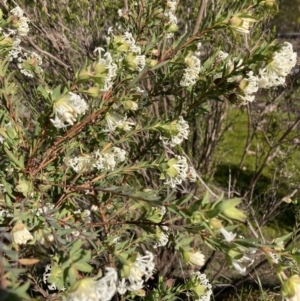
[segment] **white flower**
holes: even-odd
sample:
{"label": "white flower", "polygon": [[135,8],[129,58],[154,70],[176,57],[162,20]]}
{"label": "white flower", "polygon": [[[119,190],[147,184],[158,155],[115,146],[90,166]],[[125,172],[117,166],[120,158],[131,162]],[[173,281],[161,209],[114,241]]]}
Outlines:
{"label": "white flower", "polygon": [[17,222],[15,226],[13,228],[11,232],[12,240],[15,243],[20,245],[24,244],[28,243],[26,242],[33,239],[33,237],[26,227],[22,222]]}
{"label": "white flower", "polygon": [[140,46],[136,46],[136,42],[131,33],[127,32],[125,32],[122,37],[122,40],[128,44],[129,46],[129,50],[134,53],[139,54],[141,54],[141,48]]}
{"label": "white flower", "polygon": [[199,251],[195,251],[191,252],[187,251],[184,251],[183,254],[183,256],[187,263],[198,266],[203,266],[205,262],[205,256]]}
{"label": "white flower", "polygon": [[45,214],[49,211],[53,209],[55,205],[51,203],[45,203],[45,205],[37,209],[36,214],[38,216]]}
{"label": "white flower", "polygon": [[123,15],[123,10],[122,9],[118,9],[118,11],[117,12],[119,17],[122,17]]}
{"label": "white flower", "polygon": [[232,242],[235,238],[236,236],[237,235],[232,232],[228,232],[225,228],[222,227],[220,230],[221,234],[223,235],[226,242]]}
{"label": "white flower", "polygon": [[193,168],[195,167],[189,166],[188,175],[189,181],[192,182],[196,182],[197,180],[197,175],[198,177],[196,170]]}
{"label": "white flower", "polygon": [[156,226],[156,236],[158,240],[158,242],[154,245],[154,249],[155,248],[166,246],[169,240],[169,233],[170,229],[166,226],[162,226],[161,228],[158,226]]}
{"label": "white flower", "polygon": [[21,40],[18,38],[14,40],[12,48],[9,52],[8,55],[9,59],[7,60],[12,61],[13,59],[17,59],[19,55],[22,51],[21,47],[20,46]]}
{"label": "white flower", "polygon": [[[34,75],[32,68],[33,69],[37,72],[41,72],[42,70],[40,66],[42,64],[42,60],[40,56],[37,53],[33,52],[32,52],[29,57],[28,53],[26,53],[24,54],[26,58],[24,59],[20,57],[19,56],[17,65],[21,73],[28,77],[33,77]],[[24,66],[25,64],[25,68]]]}
{"label": "white flower", "polygon": [[116,284],[118,279],[116,270],[113,268],[106,268],[107,273],[98,281],[92,278],[87,278],[79,280],[67,293],[65,301],[110,301],[115,294],[117,290]]}
{"label": "white flower", "polygon": [[105,117],[107,124],[107,128],[104,130],[107,132],[113,132],[116,128],[120,128],[125,130],[126,131],[127,131],[131,130],[131,126],[135,125],[135,123],[133,122],[127,121],[127,116],[124,116],[124,117],[119,114],[114,112],[109,112],[111,113],[107,113]]}
{"label": "white flower", "polygon": [[296,65],[297,59],[297,53],[293,51],[293,47],[291,43],[285,42],[282,47],[279,51],[274,53],[272,59],[272,60],[266,67],[269,72],[275,72],[278,76],[282,76],[285,77],[290,73],[292,68]]}
{"label": "white flower", "polygon": [[258,84],[259,88],[270,89],[268,88],[284,85],[285,83],[285,77],[279,76],[274,72],[268,72],[266,68],[264,68],[259,70],[259,79]]}
{"label": "white flower", "polygon": [[108,51],[102,56],[101,54],[104,49],[100,47],[97,47],[94,51],[94,53],[97,52],[99,57],[98,60],[98,65],[103,65],[106,70],[106,75],[104,78],[104,82],[103,86],[100,90],[100,91],[105,92],[109,91],[112,88],[113,84],[113,80],[114,78],[117,74],[118,67],[117,66],[113,61],[111,53]]}
{"label": "white flower", "polygon": [[271,259],[272,263],[277,264],[279,264],[280,258],[277,254],[272,252],[268,252],[268,254]]}
{"label": "white flower", "polygon": [[99,207],[93,204],[91,207],[91,211],[96,212],[99,210]]}
{"label": "white flower", "polygon": [[85,100],[75,93],[69,92],[69,94],[64,96],[57,100],[55,102],[53,106],[53,112],[55,115],[55,119],[50,119],[54,126],[58,128],[67,126],[65,122],[70,125],[73,125],[76,120],[76,119],[79,114],[83,114],[87,111],[88,107],[87,102],[86,104]]}
{"label": "white flower", "polygon": [[113,152],[116,162],[119,163],[125,161],[126,157],[126,151],[118,147],[113,147]]}
{"label": "white flower", "polygon": [[122,162],[125,161],[126,151],[121,149],[117,147],[114,147],[110,150],[102,154],[98,149],[94,154],[95,161],[92,166],[97,169],[100,170],[102,169],[107,170],[114,170],[117,164]]}
{"label": "white flower", "polygon": [[188,56],[185,60],[185,65],[186,63],[187,67],[184,71],[183,77],[181,80],[180,84],[182,87],[186,87],[191,86],[195,84],[199,76],[199,72],[201,71],[201,62],[199,58],[197,56],[193,55],[192,56]]}
{"label": "white flower", "polygon": [[165,184],[168,185],[173,188],[182,183],[182,181],[186,179],[187,178],[187,174],[189,167],[187,163],[187,159],[185,157],[181,156],[176,156],[176,158],[174,158],[168,161],[169,168],[167,171],[168,176],[166,180],[165,179]]}
{"label": "white flower", "polygon": [[5,139],[1,134],[0,137],[0,143],[3,144],[3,143],[5,140]]}
{"label": "white flower", "polygon": [[146,251],[146,255],[142,256],[138,255],[135,261],[130,266],[130,271],[128,276],[122,279],[118,286],[119,292],[124,294],[127,290],[131,291],[135,291],[139,290],[143,287],[144,283],[144,281],[147,281],[153,274],[154,269],[155,265],[154,261],[154,257],[152,253],[148,251]]}
{"label": "white flower", "polygon": [[258,83],[260,88],[265,88],[267,89],[274,86],[284,85],[285,81],[285,77],[291,72],[292,68],[296,65],[297,59],[297,53],[293,51],[292,43],[285,42],[283,46],[279,51],[274,53],[271,62],[264,68],[259,71],[260,78]]}
{"label": "white flower", "polygon": [[[192,275],[196,281],[201,285],[199,286],[203,286],[205,290],[205,292],[200,295],[195,301],[209,301],[212,295],[212,287],[208,279],[207,279],[205,274],[201,274],[199,271],[192,274]],[[197,285],[195,285],[195,289],[197,293]]]}
{"label": "white flower", "polygon": [[24,11],[18,6],[16,7],[10,11],[10,13],[18,17],[17,26],[18,24],[18,31],[20,36],[25,36],[27,35],[29,31],[29,27],[28,25],[29,19],[24,16]]}
{"label": "white flower", "polygon": [[253,71],[251,71],[247,73],[247,78],[243,79],[239,85],[244,94],[244,96],[240,95],[240,96],[244,101],[245,102],[252,102],[255,98],[255,96],[251,94],[253,94],[257,92],[259,88],[258,84],[259,80],[259,78],[258,77],[253,75]]}
{"label": "white flower", "polygon": [[183,140],[188,139],[189,131],[189,127],[188,123],[184,120],[182,116],[180,116],[178,121],[176,121],[175,125],[176,131],[175,129],[176,133],[175,135],[172,135],[174,124],[171,123],[170,127],[171,137],[172,138],[168,138],[161,136],[160,138],[163,142],[165,145],[169,145],[173,147],[176,145],[180,145],[181,144]]}
{"label": "white flower", "polygon": [[[243,256],[242,258],[237,260],[233,259],[232,260],[232,264],[235,269],[236,269],[239,274],[244,275],[246,272],[246,267],[248,267],[252,265],[254,261],[254,260],[244,255]],[[247,264],[243,266],[240,264],[245,264],[245,263]]]}
{"label": "white flower", "polygon": [[257,22],[256,21],[256,20],[250,16],[246,17],[234,16],[232,17],[231,17],[229,21],[229,25],[231,28],[232,29],[238,33],[244,34],[248,34],[250,33],[250,29],[251,23]]}
{"label": "white flower", "polygon": [[176,0],[168,0],[166,5],[167,7],[170,11],[175,12],[176,8]]}
{"label": "white flower", "polygon": [[246,272],[246,267],[242,267],[239,263],[239,261],[233,259],[232,262],[233,267],[236,269],[239,274],[244,275]]}
{"label": "white flower", "polygon": [[137,65],[137,69],[138,71],[142,71],[145,66],[146,62],[146,58],[145,55],[137,55],[134,60],[133,62]]}
{"label": "white flower", "polygon": [[76,157],[70,159],[67,161],[67,165],[73,169],[76,173],[82,172],[84,171],[90,166],[91,158],[89,155],[84,155]]}

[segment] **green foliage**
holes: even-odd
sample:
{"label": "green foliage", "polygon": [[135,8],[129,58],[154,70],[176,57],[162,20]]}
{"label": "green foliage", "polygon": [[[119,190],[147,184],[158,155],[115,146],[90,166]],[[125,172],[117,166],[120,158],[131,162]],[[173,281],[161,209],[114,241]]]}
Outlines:
{"label": "green foliage", "polygon": [[[285,78],[295,64],[296,57],[289,44],[270,43],[269,35],[261,36],[259,27],[275,12],[266,1],[239,1],[210,3],[208,7],[194,5],[185,31],[175,15],[176,7],[175,1],[128,1],[128,6],[118,11],[119,3],[112,5],[95,1],[27,2],[28,10],[25,15],[20,7],[14,8],[9,1],[3,8],[0,43],[0,129],[1,233],[0,237],[1,267],[1,289],[25,299],[31,296],[48,300],[111,300],[117,292],[125,299],[173,300],[190,297],[196,300],[211,298],[212,286],[204,273],[190,273],[191,267],[199,266],[206,270],[209,263],[201,251],[206,246],[215,252],[225,255],[228,265],[243,274],[254,261],[249,257],[251,252],[259,252],[275,266],[280,277],[284,275],[283,270],[288,268],[297,274],[297,267],[290,263],[298,258],[298,250],[278,247],[288,236],[279,241],[267,242],[258,236],[252,226],[249,238],[237,237],[247,214],[236,206],[242,205],[242,198],[218,196],[204,183],[181,144],[188,139],[191,126],[196,118],[203,122],[215,105],[249,104],[259,87],[266,89],[285,83]],[[183,278],[189,278],[179,285],[173,280],[172,270],[177,264],[172,261],[159,263],[159,258],[163,253],[181,262]],[[207,10],[200,25],[195,20],[197,10]],[[292,56],[283,68],[278,65],[278,57],[282,59],[284,55]],[[151,290],[145,287],[155,274],[158,281]],[[33,25],[31,37],[26,16],[30,16]],[[278,258],[287,258],[289,264],[280,264]],[[178,7],[179,13],[189,1],[184,1]],[[112,15],[111,20],[105,21],[103,15]],[[266,87],[265,76],[272,83]],[[117,21],[119,26],[108,28]],[[241,52],[246,42],[248,48]]]}

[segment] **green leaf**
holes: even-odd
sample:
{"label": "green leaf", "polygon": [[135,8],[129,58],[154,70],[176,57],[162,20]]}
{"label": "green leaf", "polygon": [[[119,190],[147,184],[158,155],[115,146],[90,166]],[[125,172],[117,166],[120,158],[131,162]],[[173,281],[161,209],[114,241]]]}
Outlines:
{"label": "green leaf", "polygon": [[169,63],[169,60],[167,60],[165,61],[160,63],[151,68],[152,72],[153,71],[160,68]]}
{"label": "green leaf", "polygon": [[75,242],[72,246],[71,250],[70,251],[70,257],[72,258],[80,249],[83,243],[82,244],[82,240],[78,239],[80,240],[75,241]]}
{"label": "green leaf", "polygon": [[73,265],[77,268],[76,269],[82,272],[91,272],[93,269],[93,267],[87,263],[85,262],[77,262]]}
{"label": "green leaf", "polygon": [[4,150],[8,156],[16,165],[22,169],[24,168],[24,163],[22,158],[22,160],[18,160],[11,151],[10,151],[5,147],[4,146]]}

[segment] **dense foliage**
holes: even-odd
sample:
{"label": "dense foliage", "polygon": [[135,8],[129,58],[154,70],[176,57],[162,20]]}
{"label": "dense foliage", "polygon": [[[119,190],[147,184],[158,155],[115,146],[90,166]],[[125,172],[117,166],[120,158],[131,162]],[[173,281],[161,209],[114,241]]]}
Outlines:
{"label": "dense foliage", "polygon": [[[278,7],[275,0],[222,1],[204,1],[198,6],[192,1],[127,1],[112,5],[107,1],[65,1],[48,3],[27,1],[16,6],[8,1],[2,5],[0,48],[0,138],[1,146],[0,253],[0,295],[3,300],[108,300],[116,299],[175,300],[181,298],[211,300],[216,283],[221,281],[218,271],[210,272],[216,254],[223,254],[227,265],[242,279],[250,274],[252,265],[261,257],[269,263],[281,282],[283,295],[290,301],[299,295],[299,270],[300,250],[294,245],[295,231],[270,241],[266,240],[260,230],[261,226],[251,214],[255,188],[265,168],[287,145],[287,139],[297,139],[294,132],[300,121],[295,114],[276,131],[261,130],[266,147],[257,161],[257,168],[247,188],[235,190],[242,164],[226,196],[205,182],[215,176],[219,144],[228,125],[231,110],[248,111],[249,123],[254,115],[249,113],[258,95],[276,95],[288,86],[296,73],[297,56],[289,42],[277,43],[265,26]],[[253,145],[253,138],[264,125],[259,123],[249,134],[245,152]],[[287,187],[288,193],[280,199],[280,203],[287,202],[297,193]],[[266,211],[263,217],[262,222],[269,221],[274,211]],[[295,153],[298,144],[288,151]]]}

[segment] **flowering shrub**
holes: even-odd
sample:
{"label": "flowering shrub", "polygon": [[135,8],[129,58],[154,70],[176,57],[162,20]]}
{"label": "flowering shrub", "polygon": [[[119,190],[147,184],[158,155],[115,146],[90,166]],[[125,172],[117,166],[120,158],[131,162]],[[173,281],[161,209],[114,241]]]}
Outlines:
{"label": "flowering shrub", "polygon": [[[299,250],[278,248],[288,236],[268,244],[254,236],[255,230],[248,239],[241,236],[247,216],[239,207],[242,199],[219,197],[208,188],[186,154],[183,143],[189,138],[191,121],[203,111],[202,104],[209,101],[232,102],[233,96],[242,105],[253,102],[259,89],[269,89],[283,84],[296,63],[296,54],[289,43],[280,44],[260,42],[239,55],[229,48],[230,42],[242,45],[252,33],[258,35],[261,23],[271,15],[274,1],[255,1],[252,5],[229,3],[225,13],[223,0],[219,2],[212,15],[208,14],[194,34],[184,33],[176,16],[177,1],[129,1],[129,10],[119,8],[119,25],[108,28],[104,44],[97,45],[91,58],[83,58],[81,68],[72,72],[72,79],[57,80],[55,73],[43,66],[44,57],[22,44],[30,33],[29,19],[20,7],[12,8],[7,15],[1,14],[0,69],[1,201],[0,205],[1,237],[0,241],[1,261],[1,287],[7,299],[13,296],[23,299],[38,298],[64,300],[96,300],[109,301],[117,294],[128,300],[134,298],[154,300],[181,298],[183,294],[197,300],[210,300],[214,285],[204,271],[208,262],[203,250],[205,246],[223,253],[230,267],[243,275],[253,263],[250,253],[262,254],[276,267],[282,283],[289,283],[283,271],[283,258],[290,264],[299,257]],[[168,251],[181,265],[186,281],[180,285],[165,281],[172,263],[162,262],[166,269],[159,264],[159,256]],[[221,47],[210,40],[219,34],[228,36]],[[194,190],[203,186],[207,193]],[[153,288],[146,285],[151,281],[156,283]],[[290,298],[294,294],[291,289],[286,295]]]}

